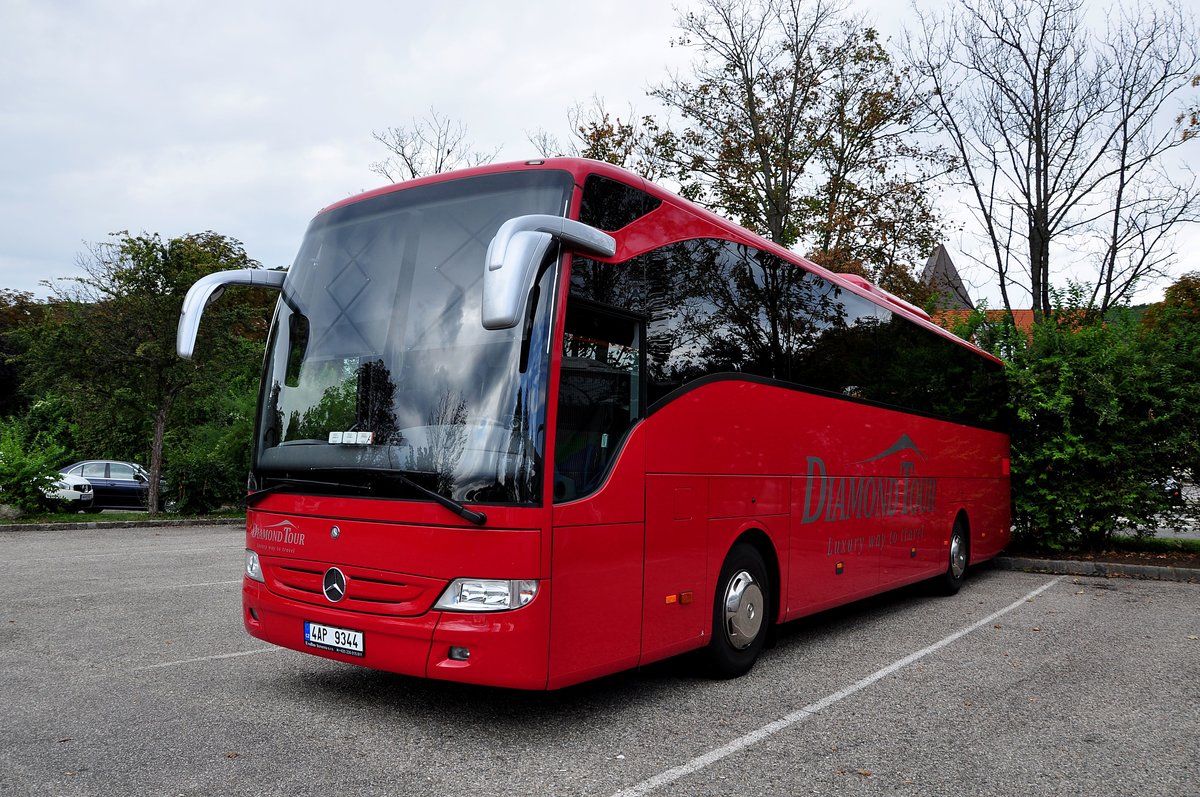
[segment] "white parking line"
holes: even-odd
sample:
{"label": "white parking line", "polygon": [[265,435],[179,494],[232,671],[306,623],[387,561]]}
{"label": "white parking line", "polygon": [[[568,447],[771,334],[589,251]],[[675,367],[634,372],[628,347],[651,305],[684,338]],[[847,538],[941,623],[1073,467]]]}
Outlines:
{"label": "white parking line", "polygon": [[1016,609],[1062,580],[1060,575],[1004,608],[918,651],[896,661],[868,676],[808,706],[797,710],[682,765],[660,773],[640,783],[618,792],[612,797],[640,797],[660,787],[702,770],[741,750],[751,746],[812,717],[821,711],[870,686],[883,678],[916,662],[956,641],[967,634],[992,623],[997,619]]}
{"label": "white parking line", "polygon": [[252,650],[225,654],[221,654],[149,665],[133,668],[131,672],[136,672],[163,668],[187,664],[197,663],[242,657],[257,654],[278,652],[284,649],[279,647],[264,647]]}

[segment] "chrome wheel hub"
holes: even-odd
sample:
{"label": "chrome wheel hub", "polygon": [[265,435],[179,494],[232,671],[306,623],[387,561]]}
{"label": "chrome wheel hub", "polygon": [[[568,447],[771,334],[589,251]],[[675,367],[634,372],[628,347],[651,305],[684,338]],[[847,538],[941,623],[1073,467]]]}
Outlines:
{"label": "chrome wheel hub", "polygon": [[741,650],[749,647],[757,636],[764,620],[763,614],[764,602],[761,588],[748,571],[742,570],[735,574],[728,583],[724,597],[724,625],[727,641],[736,649]]}
{"label": "chrome wheel hub", "polygon": [[950,547],[950,569],[952,577],[957,580],[962,577],[966,569],[967,563],[967,551],[964,539],[961,534],[956,533],[952,535]]}

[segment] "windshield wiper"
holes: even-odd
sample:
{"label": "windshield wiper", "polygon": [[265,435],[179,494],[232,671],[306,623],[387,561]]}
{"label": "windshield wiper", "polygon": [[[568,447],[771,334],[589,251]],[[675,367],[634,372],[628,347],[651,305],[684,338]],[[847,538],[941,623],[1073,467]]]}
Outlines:
{"label": "windshield wiper", "polygon": [[[362,467],[333,467],[319,469],[325,472],[362,472],[380,475],[400,481],[431,500],[448,509],[460,517],[480,527],[486,523],[487,517],[483,512],[472,510],[459,502],[425,487],[401,472],[384,468]],[[331,487],[341,489],[353,489],[366,492],[371,489],[364,485],[284,477],[265,477],[277,483],[248,493],[246,497],[247,506],[253,506],[262,496],[293,486],[308,486]]]}
{"label": "windshield wiper", "polygon": [[486,523],[487,517],[484,513],[467,508],[464,504],[430,489],[425,487],[402,472],[385,468],[371,467],[335,467],[331,468],[322,468],[323,471],[344,471],[363,472],[380,475],[400,481],[431,500],[448,509],[460,517],[480,527]]}
{"label": "windshield wiper", "polygon": [[330,487],[341,489],[351,489],[363,491],[368,489],[361,485],[285,477],[268,477],[276,483],[269,486],[249,492],[245,497],[247,506],[254,506],[262,496],[295,486],[307,486]]}

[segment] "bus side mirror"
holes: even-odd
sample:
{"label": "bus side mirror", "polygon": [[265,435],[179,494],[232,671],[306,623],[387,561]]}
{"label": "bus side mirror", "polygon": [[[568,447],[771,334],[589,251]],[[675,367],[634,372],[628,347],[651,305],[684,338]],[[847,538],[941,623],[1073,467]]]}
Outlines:
{"label": "bus side mirror", "polygon": [[522,316],[526,297],[532,288],[540,265],[554,238],[548,232],[520,231],[512,235],[498,264],[493,265],[492,255],[496,245],[496,238],[489,246],[484,280],[482,302],[482,323],[485,329],[494,330],[514,328]]}
{"label": "bus side mirror", "polygon": [[181,310],[177,331],[177,352],[181,358],[192,359],[201,318],[206,307],[220,297],[227,285],[243,285],[281,290],[287,272],[282,270],[240,269],[208,274],[193,284],[186,295]]}
{"label": "bus side mirror", "polygon": [[514,328],[525,315],[525,303],[536,279],[539,268],[551,243],[555,240],[581,252],[607,257],[615,256],[616,240],[603,232],[587,225],[562,217],[536,214],[517,217],[504,222],[490,243],[485,257],[482,305],[482,325],[489,331]]}

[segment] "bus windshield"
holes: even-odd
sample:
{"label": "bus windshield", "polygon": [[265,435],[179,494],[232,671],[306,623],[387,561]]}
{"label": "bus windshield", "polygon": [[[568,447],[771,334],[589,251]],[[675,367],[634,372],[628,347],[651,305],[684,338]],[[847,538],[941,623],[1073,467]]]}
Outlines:
{"label": "bus windshield", "polygon": [[313,220],[284,286],[268,342],[253,473],[261,484],[305,477],[323,480],[330,492],[370,497],[420,497],[388,473],[402,473],[426,488],[455,501],[527,504],[540,502],[551,309],[557,270],[552,252],[534,288],[526,320],[510,330],[486,330],[481,323],[481,299],[486,247],[502,222],[522,214],[565,215],[573,182],[568,174],[556,171],[520,171],[459,179],[383,194],[325,212]]}

